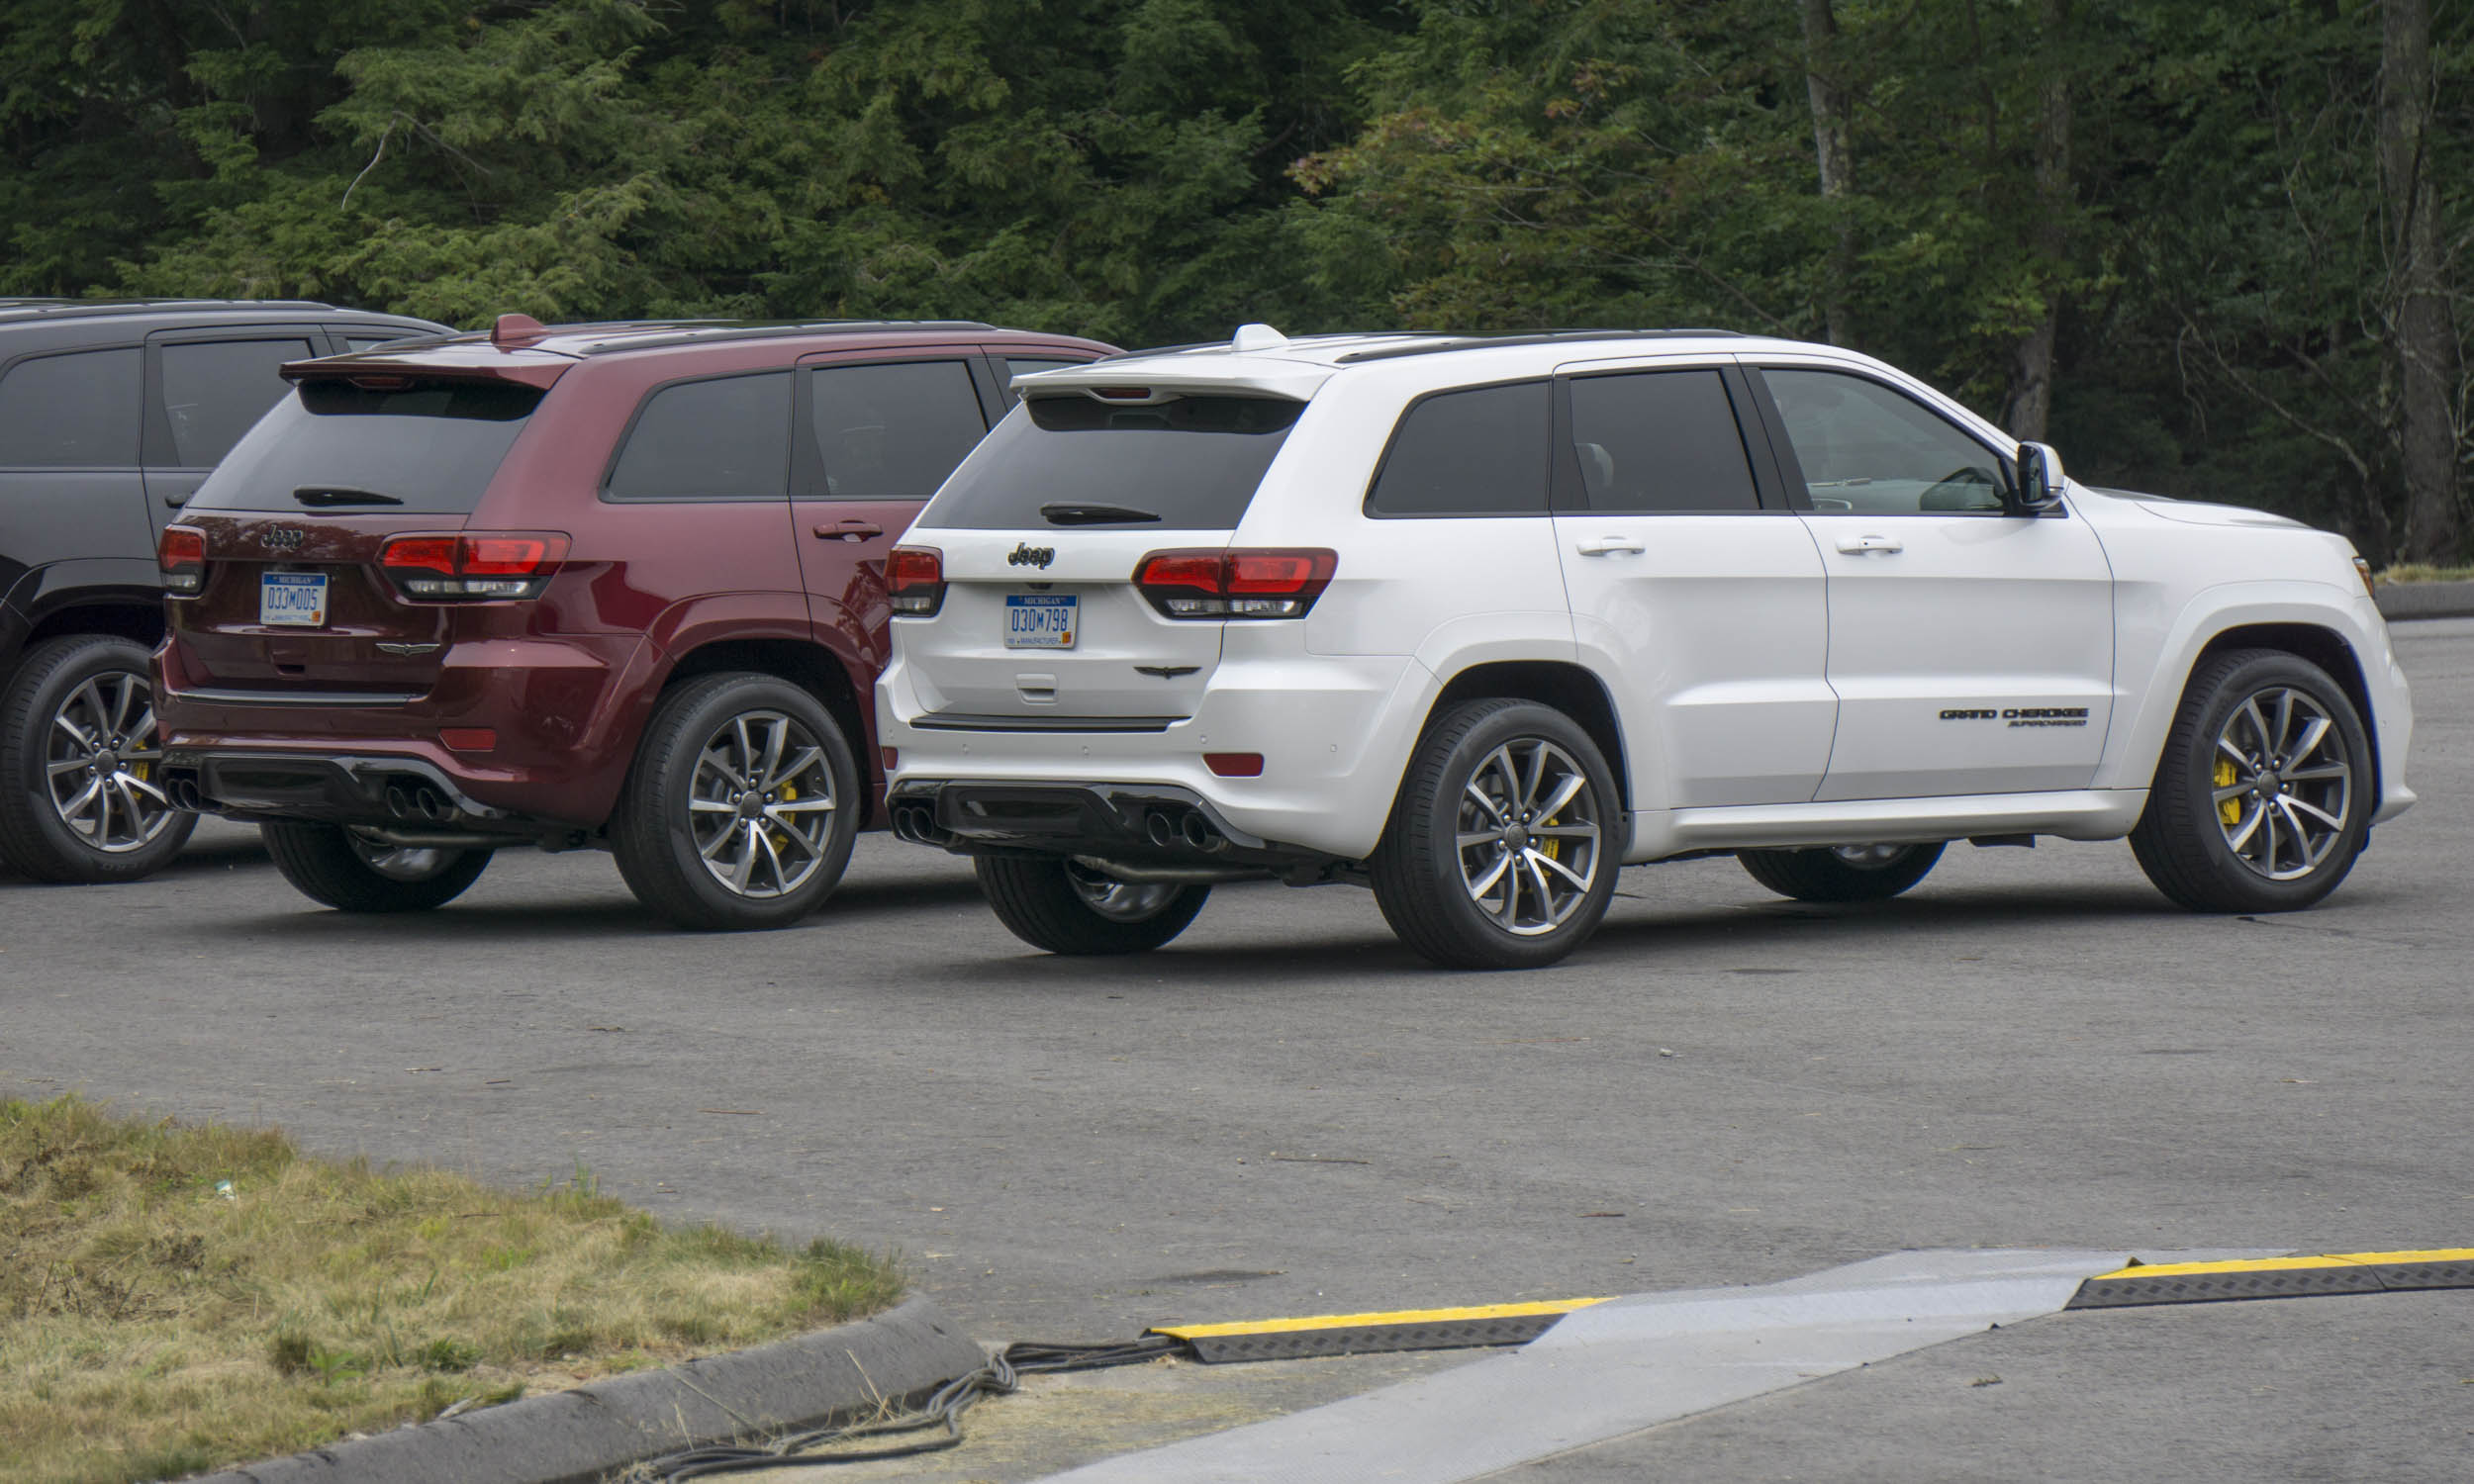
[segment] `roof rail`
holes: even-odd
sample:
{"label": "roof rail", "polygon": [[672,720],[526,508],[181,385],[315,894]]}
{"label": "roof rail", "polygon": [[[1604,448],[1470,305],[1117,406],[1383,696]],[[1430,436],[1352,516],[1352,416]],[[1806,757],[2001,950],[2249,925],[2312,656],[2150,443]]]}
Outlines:
{"label": "roof rail", "polygon": [[269,310],[334,312],[337,307],[317,301],[293,300],[148,299],[109,300],[57,299],[28,299],[20,300],[0,300],[0,316],[16,319],[69,319],[200,310]]}
{"label": "roof rail", "polygon": [[[977,321],[894,321],[828,320],[822,321],[749,323],[732,321],[660,322],[648,326],[611,326],[608,339],[563,348],[584,356],[706,342],[773,338],[823,333],[856,333],[910,330],[985,332],[997,327]],[[554,340],[603,326],[552,326],[548,337]]]}
{"label": "roof rail", "polygon": [[1335,363],[1354,363],[1460,350],[1549,344],[1586,340],[1741,337],[1741,332],[1727,329],[1683,327],[1644,329],[1589,329],[1492,334],[1441,334],[1403,344],[1372,347],[1335,356]]}

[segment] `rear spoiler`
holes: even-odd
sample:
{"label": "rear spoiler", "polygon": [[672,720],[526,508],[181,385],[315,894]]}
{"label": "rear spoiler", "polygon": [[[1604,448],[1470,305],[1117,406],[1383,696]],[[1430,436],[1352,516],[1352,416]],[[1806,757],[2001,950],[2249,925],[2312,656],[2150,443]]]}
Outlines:
{"label": "rear spoiler", "polygon": [[1155,404],[1183,397],[1217,395],[1308,402],[1336,370],[1330,366],[1285,358],[1231,355],[1195,356],[1189,353],[1173,356],[1126,357],[1013,376],[1011,386],[1023,398],[1081,395],[1114,405],[1137,406]]}
{"label": "rear spoiler", "polygon": [[357,377],[403,377],[415,380],[509,381],[545,390],[579,360],[571,355],[529,348],[500,349],[485,338],[461,336],[451,339],[432,339],[391,343],[386,346],[288,363],[279,372],[288,381],[350,379]]}

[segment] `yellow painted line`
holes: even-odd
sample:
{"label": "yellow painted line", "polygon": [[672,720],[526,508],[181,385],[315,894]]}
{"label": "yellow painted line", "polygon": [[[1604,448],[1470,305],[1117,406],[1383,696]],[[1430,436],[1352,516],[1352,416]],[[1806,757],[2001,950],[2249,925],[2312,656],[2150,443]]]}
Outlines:
{"label": "yellow painted line", "polygon": [[2098,1275],[2089,1281],[2158,1277],[2208,1273],[2226,1273],[2468,1260],[2474,1258],[2474,1248],[2309,1255],[2170,1264],[2137,1265]]}
{"label": "yellow painted line", "polygon": [[1156,1327],[1146,1332],[1186,1340],[1204,1338],[1337,1329],[1445,1323],[1563,1314],[1607,1301],[1605,1296],[1458,1308],[1312,1316],[1232,1323]]}

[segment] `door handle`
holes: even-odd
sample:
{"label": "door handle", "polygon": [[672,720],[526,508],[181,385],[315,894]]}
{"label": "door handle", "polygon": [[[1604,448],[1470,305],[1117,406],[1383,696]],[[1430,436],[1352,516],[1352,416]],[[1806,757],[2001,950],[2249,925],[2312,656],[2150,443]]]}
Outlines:
{"label": "door handle", "polygon": [[1877,552],[1888,554],[1903,551],[1903,542],[1895,537],[1872,534],[1864,534],[1851,537],[1841,537],[1836,544],[1839,551],[1852,554]]}
{"label": "door handle", "polygon": [[1616,553],[1640,554],[1646,550],[1643,543],[1626,535],[1617,534],[1602,536],[1577,542],[1576,550],[1579,554],[1594,556]]}
{"label": "door handle", "polygon": [[812,534],[821,538],[860,541],[879,536],[884,533],[882,525],[863,519],[845,519],[831,524],[818,524],[812,528]]}

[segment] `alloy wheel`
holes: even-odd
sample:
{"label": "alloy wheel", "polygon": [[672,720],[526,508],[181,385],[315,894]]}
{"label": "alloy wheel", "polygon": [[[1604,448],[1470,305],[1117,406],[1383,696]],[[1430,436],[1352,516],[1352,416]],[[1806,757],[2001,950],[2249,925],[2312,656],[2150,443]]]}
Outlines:
{"label": "alloy wheel", "polygon": [[2227,848],[2250,871],[2271,881],[2294,881],[2314,873],[2343,839],[2350,816],[2353,771],[2343,735],[2325,706],[2303,690],[2279,685],[2253,694],[2232,711],[2216,739],[2212,771],[2213,802]]}
{"label": "alloy wheel", "polygon": [[46,779],[54,812],[74,837],[100,852],[117,855],[140,850],[160,836],[178,815],[153,779],[162,757],[147,678],[130,671],[108,671],[91,677],[71,691],[52,713],[46,743]]}
{"label": "alloy wheel", "polygon": [[795,891],[817,872],[824,860],[838,802],[823,748],[805,724],[779,710],[761,709],[739,713],[722,722],[702,745],[690,788],[689,825],[701,858],[714,879],[738,895],[751,898],[778,897]]}
{"label": "alloy wheel", "polygon": [[1524,938],[1545,935],[1564,925],[1589,898],[1600,865],[1600,807],[1596,791],[1577,760],[1555,743],[1534,737],[1510,740],[1489,753],[1472,774],[1459,800],[1456,843],[1465,887],[1474,903],[1499,928]]}

